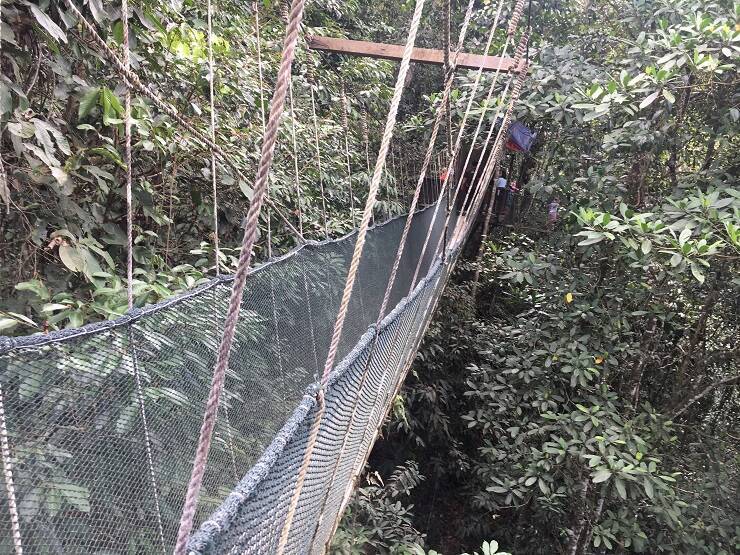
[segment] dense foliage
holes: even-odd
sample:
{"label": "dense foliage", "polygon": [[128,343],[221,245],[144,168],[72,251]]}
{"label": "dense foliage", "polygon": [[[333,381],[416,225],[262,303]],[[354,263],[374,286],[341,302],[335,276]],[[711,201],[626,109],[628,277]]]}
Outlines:
{"label": "dense foliage", "polygon": [[[740,199],[736,183],[738,171],[738,6],[728,2],[638,1],[601,3],[535,2],[539,55],[517,116],[541,136],[532,157],[510,156],[503,166],[527,182],[528,192],[546,201],[558,195],[566,209],[553,232],[541,229],[525,217],[520,230],[499,229],[485,246],[480,286],[476,298],[471,297],[472,262],[460,264],[457,285],[449,289],[382,440],[372,456],[370,472],[383,476],[395,468],[418,469],[417,484],[397,507],[378,504],[391,522],[405,519],[425,540],[414,540],[411,529],[388,552],[418,552],[420,544],[452,554],[474,548],[491,537],[513,553],[736,553],[740,547],[740,440],[737,436],[740,374],[739,327]],[[349,549],[347,542],[335,544],[340,552],[374,552],[387,538],[383,522]],[[364,506],[358,495],[342,525],[344,538],[379,518],[355,519]]]}
{"label": "dense foliage", "polygon": [[[531,156],[509,155],[503,167],[526,184],[524,199],[545,202],[557,195],[565,209],[554,231],[540,230],[537,203],[523,203],[521,228],[497,231],[484,246],[479,292],[471,296],[472,260],[461,263],[389,423],[334,541],[336,552],[492,553],[732,553],[740,550],[739,321],[740,220],[737,61],[740,50],[740,5],[726,0],[613,0],[609,2],[532,0],[533,66],[516,117],[539,133]],[[125,209],[121,79],[61,0],[3,1],[0,100],[0,334],[24,334],[116,317],[125,311]],[[307,51],[303,39],[311,32],[401,43],[412,2],[310,2],[293,77],[292,107],[286,113],[269,193],[281,212],[264,211],[257,257],[285,252],[296,244],[281,215],[314,240],[352,230],[351,207],[361,207],[396,67],[388,62]],[[134,92],[135,301],[140,307],[191,287],[215,274],[210,151],[145,97]],[[214,35],[217,141],[247,177],[254,175],[264,114],[272,90],[284,25],[284,3],[265,0],[255,3],[215,1]],[[206,9],[203,1],[135,2],[131,15],[132,67],[199,130],[209,133]],[[376,213],[379,218],[401,211],[438,97],[441,71],[419,66],[412,71],[390,167]],[[233,269],[243,216],[251,194],[250,181],[219,163],[217,216],[224,273]],[[120,52],[122,33],[118,3],[90,0],[79,4],[112,49]],[[27,520],[65,504],[59,493],[80,487],[54,474],[54,503],[44,491],[20,507]],[[480,0],[466,49],[479,51],[496,9],[494,1]],[[444,1],[427,10],[419,45],[441,47]],[[471,73],[461,72],[453,96],[453,121],[458,123],[470,92]],[[126,424],[133,400],[124,398],[108,417]],[[27,395],[54,410],[57,400],[36,390]],[[461,19],[464,3],[452,1],[454,29]],[[502,50],[504,30],[496,34],[493,52]],[[91,510],[78,494],[76,512]],[[174,392],[164,402],[183,402]]]}

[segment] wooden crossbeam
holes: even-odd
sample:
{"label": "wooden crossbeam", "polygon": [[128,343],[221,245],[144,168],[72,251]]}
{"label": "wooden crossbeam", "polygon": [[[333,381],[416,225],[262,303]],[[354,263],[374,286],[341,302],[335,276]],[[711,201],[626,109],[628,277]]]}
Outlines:
{"label": "wooden crossbeam", "polygon": [[[392,60],[401,60],[405,46],[399,45],[342,39],[312,35],[307,37],[308,46],[312,49],[356,56],[360,56]],[[500,73],[517,73],[521,68],[514,68],[513,58],[508,57],[488,56],[460,52],[458,59],[457,68],[478,69],[482,66],[484,71],[494,71],[500,66]],[[414,62],[438,65],[444,65],[444,54],[443,50],[421,48],[414,48],[411,59]]]}

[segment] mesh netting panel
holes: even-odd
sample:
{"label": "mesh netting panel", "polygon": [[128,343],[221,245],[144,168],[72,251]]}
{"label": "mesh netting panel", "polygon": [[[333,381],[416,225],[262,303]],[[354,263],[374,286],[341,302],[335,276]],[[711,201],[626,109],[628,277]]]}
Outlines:
{"label": "mesh netting panel", "polygon": [[[322,553],[344,499],[350,490],[353,472],[362,464],[373,435],[391,399],[402,370],[409,361],[429,305],[441,283],[443,265],[438,263],[407,300],[402,301],[384,321],[376,340],[374,328],[367,332],[333,373],[325,398],[325,411],[290,529],[285,553]],[[276,551],[317,408],[314,396],[309,391],[289,421],[260,460],[238,485],[224,503],[203,525],[191,540],[190,550],[199,553],[243,553],[268,554]]]}
{"label": "mesh netting panel", "polygon": [[[150,553],[172,550],[231,288],[231,277],[221,277],[197,289],[110,322],[25,338],[0,338],[0,373],[23,548],[28,553]],[[322,369],[356,237],[354,233],[339,240],[308,244],[255,270],[248,280],[221,406],[198,507],[198,523],[216,510],[249,468],[256,464],[247,478],[267,469],[263,460],[277,448],[281,454],[249,499],[255,499],[232,534],[247,534],[254,546],[273,546],[283,520],[305,444],[306,428],[315,407],[305,389],[315,382]],[[409,302],[402,302],[372,348],[360,341],[376,320],[404,223],[402,216],[370,229],[337,360],[345,359],[345,369],[333,383],[324,425],[296,516],[289,552],[307,551],[330,532],[333,515],[325,516],[315,528],[323,504],[335,510],[343,495],[352,465],[358,463],[371,439],[360,426],[376,425],[400,367],[404,363],[425,312],[418,307],[430,301],[433,282],[425,280]],[[434,210],[427,209],[416,213],[389,306],[395,307],[406,296]],[[0,553],[13,551],[7,498],[0,495]],[[426,254],[420,275],[427,275],[434,256]],[[443,218],[437,218],[431,245],[439,238]],[[336,477],[329,483],[327,469],[336,467]],[[247,544],[232,540],[237,553]]]}

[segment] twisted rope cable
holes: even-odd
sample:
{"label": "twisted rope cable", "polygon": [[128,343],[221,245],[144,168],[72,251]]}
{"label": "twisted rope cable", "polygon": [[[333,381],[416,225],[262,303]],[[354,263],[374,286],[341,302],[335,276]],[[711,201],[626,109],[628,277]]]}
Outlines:
{"label": "twisted rope cable", "polygon": [[[22,539],[19,522],[19,515],[16,497],[13,475],[13,463],[5,415],[4,404],[4,397],[2,387],[2,383],[0,383],[0,454],[2,458],[3,474],[5,488],[7,495],[8,510],[10,518],[11,532],[15,555],[23,555],[23,548]],[[6,175],[1,156],[0,157],[0,179],[3,185],[7,185]],[[7,209],[9,214],[10,206],[10,198],[8,195],[7,202]],[[2,33],[3,22],[0,18],[0,36]],[[0,54],[2,54],[2,44],[0,40]],[[2,11],[2,0],[0,0],[0,11]]]}
{"label": "twisted rope cable", "polygon": [[[298,156],[295,113],[294,108],[292,79],[291,77],[288,90],[289,110],[291,121],[291,134],[293,153],[294,184],[296,189],[298,225],[299,232],[302,238],[304,234],[303,227],[302,198],[298,162]],[[285,7],[285,4],[280,5]]]}
{"label": "twisted rope cable", "polygon": [[0,385],[0,448],[2,456],[4,482],[8,500],[8,506],[10,517],[14,551],[16,555],[23,555],[22,539],[19,522],[19,514],[17,505],[13,475],[13,465],[8,436],[4,406],[4,397],[1,383]]}
{"label": "twisted rope cable", "polygon": [[[212,143],[216,145],[216,114],[214,88],[215,74],[215,68],[213,52],[213,47],[212,14],[213,10],[211,0],[207,0],[207,39],[209,78],[210,127],[210,138]],[[213,199],[213,224],[214,246],[215,268],[216,275],[220,276],[220,261],[219,238],[218,213],[217,178],[216,156],[215,151],[211,147],[211,180]]]}
{"label": "twisted rope cable", "polygon": [[[190,133],[203,145],[213,150],[224,163],[241,179],[248,181],[247,177],[230,155],[223,151],[218,145],[213,143],[208,136],[196,128],[179,114],[175,108],[164,100],[148,86],[144,84],[136,73],[126,67],[118,56],[105,42],[100,36],[94,26],[88,21],[71,0],[64,0],[65,4],[74,15],[82,27],[89,33],[92,40],[106,55],[116,70],[123,78],[129,86],[148,98],[161,110],[175,120],[179,125]],[[275,203],[269,199],[263,201],[274,210],[289,229],[302,244],[303,239],[289,220]]]}
{"label": "twisted rope cable", "polygon": [[[492,155],[487,164],[483,175],[467,213],[463,214],[456,226],[455,235],[458,243],[462,241],[468,234],[472,226],[473,220],[468,221],[468,216],[472,213],[477,213],[484,196],[486,188],[490,182],[491,175],[495,167],[500,160],[504,151],[504,146],[514,108],[519,98],[523,84],[527,74],[528,66],[526,63],[522,70],[515,80],[508,108],[495,142]],[[525,48],[528,40],[528,36],[526,31],[522,39]]]}
{"label": "twisted rope cable", "polygon": [[258,220],[268,185],[268,178],[274,155],[281,117],[285,103],[300,25],[303,15],[305,0],[293,0],[283,46],[281,62],[277,77],[276,86],[273,96],[254,187],[254,196],[249,208],[240,254],[224,326],[224,333],[217,354],[217,359],[193,465],[193,469],[186,496],[175,546],[175,555],[181,555],[185,553],[188,538],[192,529],[198,497],[206,466],[221,393],[223,389],[232,346],[254,245],[257,235]]}
{"label": "twisted rope cable", "polygon": [[[464,198],[460,214],[461,216],[455,225],[455,231],[454,236],[465,225],[466,219],[470,212],[466,212],[466,208],[470,199],[476,199],[479,190],[485,190],[489,186],[488,179],[491,176],[484,171],[484,178],[476,181],[477,173],[484,156],[483,155],[479,158],[473,178],[470,183],[475,186],[469,187]],[[505,114],[495,140],[491,155],[486,163],[485,169],[490,167],[492,158],[496,160],[500,156],[502,144],[500,146],[501,137],[505,137],[510,123],[510,111],[508,110],[504,113],[509,115],[508,123]],[[519,68],[522,60],[528,39],[528,35],[525,31],[522,36],[515,51],[513,62],[513,67]],[[523,82],[523,76],[526,76],[526,64],[517,76],[512,76],[504,90],[501,99],[505,99],[509,88],[512,82],[515,84],[509,104],[513,107],[511,100],[514,98],[513,94],[518,82]],[[494,119],[482,151],[485,155],[494,128],[496,119]],[[470,152],[467,159],[465,169],[470,157]],[[511,37],[507,36],[507,46]],[[476,194],[471,197],[471,193],[475,190]]]}
{"label": "twisted rope cable", "polygon": [[[525,62],[524,65],[514,81],[514,84],[508,107],[494,145],[496,156],[492,157],[487,163],[484,174],[485,178],[489,178],[503,151],[503,147],[511,121],[514,107],[520,96],[522,88],[528,72],[528,63]],[[528,44],[529,36],[528,32],[524,32],[521,38],[517,50],[517,56],[520,62]]]}
{"label": "twisted rope cable", "polygon": [[[315,540],[329,495],[334,485],[339,465],[345,452],[351,429],[356,417],[359,398],[359,394],[367,378],[369,365],[379,337],[379,326],[383,319],[395,281],[416,208],[427,172],[431,161],[439,130],[448,105],[445,101],[450,95],[454,78],[454,74],[472,13],[475,0],[469,0],[468,7],[460,33],[460,38],[452,61],[451,70],[446,73],[446,79],[442,99],[437,108],[432,131],[426,150],[424,159],[406,219],[383,299],[376,319],[375,332],[364,369],[358,387],[358,395],[355,399],[351,415],[345,431],[339,454],[334,464],[329,485],[325,492],[320,511],[320,518],[315,527],[312,542]],[[353,476],[355,464],[353,463]],[[350,484],[353,481],[351,475]]]}
{"label": "twisted rope cable", "polygon": [[[361,114],[362,133],[365,147],[366,169],[368,176],[369,176],[371,168],[370,162],[369,147],[369,135],[368,114],[367,109],[363,106]],[[371,217],[371,225],[375,224],[374,210]]]}
{"label": "twisted rope cable", "polygon": [[[131,130],[131,92],[128,84],[125,88],[124,101],[124,153],[126,166],[125,189],[126,215],[127,247],[127,302],[129,311],[133,308],[133,226],[132,203],[132,163]],[[123,65],[126,70],[130,70],[130,62],[128,0],[122,0],[121,9],[121,15],[123,39]]]}
{"label": "twisted rope cable", "polygon": [[417,0],[397,78],[375,167],[356,242],[335,324],[318,395],[318,409],[311,427],[310,435],[303,460],[278,543],[277,554],[282,555],[286,547],[290,529],[316,441],[325,407],[324,402],[324,394],[336,356],[361,258],[368,229],[381,179],[386,158],[393,135],[398,110],[404,89],[411,56],[419,27],[425,0]]}
{"label": "twisted rope cable", "polygon": [[[260,97],[260,108],[262,131],[263,137],[266,129],[265,101],[264,94],[264,82],[262,65],[261,46],[261,40],[259,14],[259,4],[256,0],[253,4],[253,9],[255,17],[255,36],[257,60],[259,89]],[[266,194],[267,211],[266,218],[267,222],[266,237],[266,243],[268,259],[272,257],[272,236],[271,221],[270,192],[268,187]]]}
{"label": "twisted rope cable", "polygon": [[[476,76],[461,123],[452,153],[449,159],[446,171],[446,176],[443,186],[443,190],[449,188],[454,179],[454,168],[456,159],[461,147],[466,124],[469,115],[482,77],[483,69],[482,67],[477,71]],[[439,204],[436,205],[430,225],[430,228],[425,239],[410,286],[409,293],[414,289],[431,236],[431,231],[434,227],[439,211]],[[484,56],[488,55],[498,22],[497,18],[489,31],[485,49],[484,50]],[[446,238],[447,234],[447,225],[451,217],[452,211],[448,209],[445,221],[445,227],[440,242]],[[462,180],[460,179],[451,200],[451,204],[454,206]],[[517,0],[523,5],[524,0]],[[448,195],[448,204],[450,204]]]}

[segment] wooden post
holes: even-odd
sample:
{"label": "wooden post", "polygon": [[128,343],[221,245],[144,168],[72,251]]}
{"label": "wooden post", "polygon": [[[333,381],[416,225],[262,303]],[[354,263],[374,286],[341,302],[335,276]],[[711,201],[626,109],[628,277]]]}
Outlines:
{"label": "wooden post", "polygon": [[[307,37],[307,44],[311,49],[350,55],[392,60],[400,60],[403,55],[403,45],[397,45],[317,36],[313,35]],[[484,71],[495,71],[500,67],[500,73],[518,73],[523,64],[518,68],[514,68],[514,59],[509,57],[487,56],[461,52],[458,57],[457,67],[467,69],[478,69],[482,67]],[[435,49],[414,48],[411,59],[414,62],[444,66],[444,51]]]}

